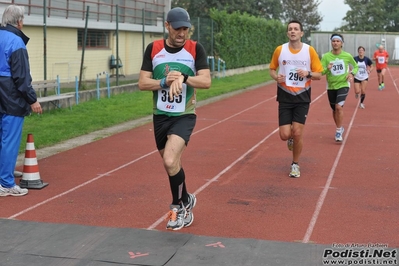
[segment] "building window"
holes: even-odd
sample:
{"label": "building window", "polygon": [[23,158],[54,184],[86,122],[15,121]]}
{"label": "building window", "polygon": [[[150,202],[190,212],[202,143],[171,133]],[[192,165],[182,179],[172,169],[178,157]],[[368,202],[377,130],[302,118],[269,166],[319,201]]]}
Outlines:
{"label": "building window", "polygon": [[[110,33],[109,31],[101,30],[89,30],[88,28],[87,33],[86,44],[85,48],[109,48],[109,39]],[[82,46],[84,39],[84,29],[78,29],[78,48],[82,48]]]}

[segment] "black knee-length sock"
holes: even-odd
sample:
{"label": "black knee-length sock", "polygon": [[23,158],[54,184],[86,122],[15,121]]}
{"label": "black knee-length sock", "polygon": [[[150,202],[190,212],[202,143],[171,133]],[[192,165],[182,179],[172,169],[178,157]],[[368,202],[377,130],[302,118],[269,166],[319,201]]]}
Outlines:
{"label": "black knee-length sock", "polygon": [[361,94],[361,103],[363,103],[365,98],[365,94]]}
{"label": "black knee-length sock", "polygon": [[183,194],[183,191],[185,187],[185,175],[183,169],[181,168],[179,172],[175,175],[173,176],[169,176],[170,190],[171,188],[172,198],[172,204],[174,205],[179,205]]}
{"label": "black knee-length sock", "polygon": [[188,201],[188,195],[185,179],[185,174],[183,168],[181,168],[181,171],[183,171],[184,177],[183,187],[182,191],[182,195],[181,199],[183,203],[187,203]]}

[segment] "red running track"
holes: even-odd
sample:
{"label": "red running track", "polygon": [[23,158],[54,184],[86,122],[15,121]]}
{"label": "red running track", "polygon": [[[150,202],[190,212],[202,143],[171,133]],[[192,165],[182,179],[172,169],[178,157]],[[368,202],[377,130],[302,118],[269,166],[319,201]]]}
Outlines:
{"label": "red running track", "polygon": [[[292,157],[284,142],[279,139],[277,129],[276,85],[272,83],[255,89],[248,89],[239,94],[198,108],[198,122],[183,159],[189,191],[194,192],[198,198],[193,226],[178,231],[197,235],[327,244],[336,243],[378,243],[399,248],[399,174],[397,137],[399,133],[399,91],[396,78],[399,74],[399,68],[390,68],[386,76],[384,91],[377,91],[377,78],[375,72],[371,75],[365,102],[366,109],[359,109],[352,89],[345,105],[345,141],[341,144],[334,143],[335,128],[327,99],[325,79],[313,82],[312,103],[304,133],[304,148],[300,162],[301,168],[301,178],[293,179],[288,177]],[[168,210],[171,198],[168,181],[160,157],[155,148],[151,123],[133,129],[39,160],[40,176],[49,186],[41,190],[30,190],[28,195],[20,198],[11,197],[1,198],[3,218],[42,222],[166,230],[164,218]]]}

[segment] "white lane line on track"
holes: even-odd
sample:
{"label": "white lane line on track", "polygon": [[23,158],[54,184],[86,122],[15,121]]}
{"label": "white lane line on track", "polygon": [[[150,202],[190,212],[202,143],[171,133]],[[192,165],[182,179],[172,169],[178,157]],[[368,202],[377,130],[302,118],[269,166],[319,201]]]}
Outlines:
{"label": "white lane line on track", "polygon": [[[308,228],[302,241],[304,243],[308,243],[312,234],[315,225],[325,199],[328,191],[331,187],[330,187],[336,168],[338,165],[339,160],[341,156],[351,129],[358,110],[357,106],[356,105],[355,110],[355,111],[352,116],[346,136],[338,153],[325,185],[321,193],[317,202],[316,207],[310,222]],[[399,93],[399,91],[394,79],[388,67],[388,73],[389,73],[397,92]]]}
{"label": "white lane line on track", "polygon": [[396,80],[398,80],[393,78],[395,77],[393,77],[391,72],[390,69],[391,68],[387,68],[387,69],[392,81],[393,81],[394,86],[398,94],[399,94],[399,90],[397,85],[396,84]]}
{"label": "white lane line on track", "polygon": [[[277,128],[263,139],[242,155],[228,166],[225,168],[210,180],[203,185],[194,192],[194,195],[196,195],[202,191],[206,188],[211,184],[216,181],[225,173],[229,171],[232,167],[238,163],[243,159],[250,153],[255,149],[257,148],[271,136],[278,131],[278,128]],[[167,217],[167,213],[164,213],[166,214],[157,220],[157,221],[147,228],[148,230],[152,230],[165,220],[165,217]]]}
{"label": "white lane line on track", "polygon": [[343,142],[339,150],[332,167],[324,187],[316,203],[316,207],[311,219],[304,237],[302,241],[302,243],[308,243],[312,234],[322,207],[326,198],[327,194],[331,187],[331,183],[333,179],[335,172],[346,144],[346,140],[348,139],[352,126],[358,110],[357,106],[356,104],[355,109],[355,110],[352,116],[350,123],[348,127],[345,131],[347,132]]}
{"label": "white lane line on track", "polygon": [[[107,172],[85,182],[73,188],[55,196],[47,199],[43,201],[21,211],[13,215],[8,217],[7,219],[14,219],[19,216],[24,214],[36,208],[52,201],[72,192],[93,182],[97,180],[114,172],[124,168],[153,154],[158,152],[156,149],[136,159]],[[241,111],[222,120],[220,120],[213,124],[200,130],[193,132],[193,135],[201,132],[212,127],[222,123],[258,106],[276,98],[276,96],[273,96],[252,106]]]}
{"label": "white lane line on track", "polygon": [[[321,193],[317,202],[316,207],[310,222],[308,228],[302,241],[304,243],[308,243],[312,234],[314,227],[316,223],[328,191],[331,187],[330,186],[336,169],[344,148],[351,129],[358,110],[357,106],[356,105],[355,110],[355,111],[352,116],[346,136],[340,148],[329,175],[325,185]],[[394,79],[388,67],[388,73],[389,73],[397,92],[399,93],[399,91]]]}
{"label": "white lane line on track", "polygon": [[[271,136],[277,132],[279,128],[277,128],[263,139],[251,148],[232,163],[207,182],[199,188],[193,193],[196,195],[202,191],[206,188],[211,184],[219,179],[220,176],[227,172],[234,166],[243,159],[250,153],[265,141]],[[164,221],[167,216],[167,212],[165,215],[160,218],[153,224],[149,227],[146,229],[151,230],[157,227],[160,223]]]}
{"label": "white lane line on track", "polygon": [[73,188],[55,196],[36,204],[9,217],[6,219],[13,219],[34,209],[38,207],[54,200],[72,192],[93,182],[101,178],[126,167],[129,165],[134,163],[144,158],[157,152],[157,150],[148,153],[136,159],[118,167],[106,173],[100,175],[81,184]]}
{"label": "white lane line on track", "polygon": [[[24,214],[36,208],[52,201],[72,192],[93,182],[111,174],[112,173],[124,168],[159,151],[155,150],[112,170],[98,176],[73,188],[55,196],[36,204],[9,217],[6,219],[14,219],[19,216]],[[277,132],[278,132],[278,128],[272,132],[268,134],[265,138],[255,145],[240,157],[214,177],[205,184],[195,191],[194,194],[197,194],[207,188],[210,184],[214,182],[221,176],[229,170],[251,152]],[[231,116],[217,122],[207,127],[201,129],[193,133],[193,135],[201,132],[212,127],[217,125],[256,107],[271,100],[276,98],[276,95],[259,103],[241,111]],[[151,230],[158,226],[161,222],[162,223],[167,215],[167,213],[146,229]],[[325,91],[317,97],[311,102],[313,103],[320,99],[327,92]]]}
{"label": "white lane line on track", "polygon": [[[275,130],[270,133],[263,139],[252,147],[232,163],[207,182],[202,186],[196,190],[193,194],[196,195],[212,184],[214,182],[218,180],[223,174],[227,172],[238,163],[243,159],[250,153],[258,147],[268,139],[274,134],[278,132],[279,128],[276,128]],[[167,216],[166,212],[162,217],[160,217],[157,221],[147,228],[147,230],[152,230],[158,226],[158,225],[164,221]],[[325,94],[326,94],[326,91],[325,91],[321,94],[314,100],[311,102],[315,102],[318,100]]]}

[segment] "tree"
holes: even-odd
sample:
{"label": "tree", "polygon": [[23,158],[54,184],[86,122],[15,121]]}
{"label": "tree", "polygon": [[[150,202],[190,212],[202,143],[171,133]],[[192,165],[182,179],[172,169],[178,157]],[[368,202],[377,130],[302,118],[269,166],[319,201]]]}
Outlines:
{"label": "tree", "polygon": [[[260,0],[252,2],[252,7],[253,13],[252,15],[259,17],[262,17],[267,19],[271,19],[280,20],[282,17],[282,4],[280,0]],[[248,10],[247,13],[251,14]],[[256,13],[255,10],[256,10],[258,11]]]}
{"label": "tree", "polygon": [[[399,1],[395,0],[388,1],[382,0],[345,0],[345,4],[349,5],[351,9],[347,12],[345,18],[343,19],[348,23],[340,28],[340,30],[345,31],[385,31],[389,24],[389,17],[393,23],[399,18],[390,16],[392,10],[397,10],[397,2],[395,6],[390,6],[392,4]],[[389,2],[389,7],[390,9],[386,9],[386,3],[384,2]]]}
{"label": "tree", "polygon": [[237,11],[258,17],[263,17],[267,19],[275,19],[279,20],[281,18],[282,10],[282,6],[280,0],[172,0],[172,8],[178,6],[185,8],[189,13],[191,17],[209,17],[209,10],[212,8],[221,11],[225,10],[229,15]]}
{"label": "tree", "polygon": [[287,22],[293,19],[299,20],[302,24],[305,32],[309,34],[311,31],[318,30],[320,23],[323,19],[321,15],[318,11],[318,7],[320,4],[319,0],[282,0],[282,5],[284,10],[283,17],[284,21]]}
{"label": "tree", "polygon": [[391,32],[399,32],[399,0],[385,0],[385,11],[387,22],[386,27],[386,31]]}

